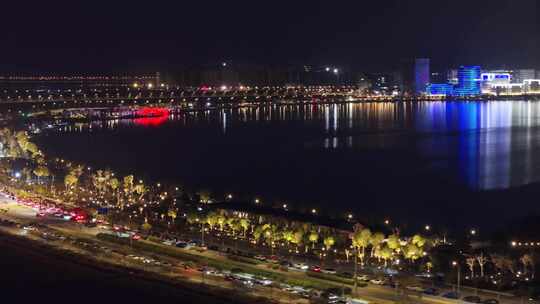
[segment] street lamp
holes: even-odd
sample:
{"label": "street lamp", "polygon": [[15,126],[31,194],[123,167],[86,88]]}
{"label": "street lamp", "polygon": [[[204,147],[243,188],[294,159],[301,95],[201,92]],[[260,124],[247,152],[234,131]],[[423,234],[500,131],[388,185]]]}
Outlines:
{"label": "street lamp", "polygon": [[284,210],[285,209],[286,210],[288,206],[287,204],[283,204],[282,206]]}
{"label": "street lamp", "polygon": [[457,267],[457,293],[459,296],[460,290],[461,272],[461,269],[459,263],[457,261],[453,261],[452,264],[453,267]]}
{"label": "street lamp", "polygon": [[386,219],[384,222],[385,225],[389,225],[390,224],[390,220]]}
{"label": "street lamp", "polygon": [[471,229],[470,232],[470,234],[474,236],[475,234],[476,236],[477,231],[475,229]]}
{"label": "street lamp", "polygon": [[430,231],[431,229],[430,225],[426,225],[425,228],[426,231]]}
{"label": "street lamp", "polygon": [[231,200],[233,196],[231,195],[233,194],[228,194],[227,197],[228,200]]}
{"label": "street lamp", "polygon": [[312,214],[316,214],[317,212],[317,210],[315,209],[313,209],[311,210]]}
{"label": "street lamp", "polygon": [[257,198],[255,198],[254,202],[256,203],[254,204],[259,204],[260,202],[261,201]]}
{"label": "street lamp", "polygon": [[347,216],[350,221],[353,217],[353,214],[348,214],[348,216]]}

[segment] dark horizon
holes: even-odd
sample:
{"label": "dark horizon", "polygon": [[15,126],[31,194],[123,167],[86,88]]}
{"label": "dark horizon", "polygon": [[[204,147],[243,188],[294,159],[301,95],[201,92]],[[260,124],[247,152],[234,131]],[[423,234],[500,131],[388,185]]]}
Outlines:
{"label": "dark horizon", "polygon": [[383,71],[393,69],[401,60],[418,57],[431,58],[434,69],[473,64],[489,67],[540,68],[538,35],[539,37],[538,6],[535,0],[512,1],[508,0],[474,1],[417,1],[410,3],[395,0],[382,3],[358,3],[311,1],[302,1],[292,3],[280,1],[258,5],[244,0],[231,3],[209,2],[187,3],[159,1],[124,4],[99,1],[90,3],[38,2],[23,6],[12,2],[5,5],[3,21],[5,32],[2,38],[0,69],[1,73],[112,73],[135,72],[145,73],[156,71],[174,72],[184,67],[211,64],[229,61],[239,64],[276,65],[327,64],[365,71]]}

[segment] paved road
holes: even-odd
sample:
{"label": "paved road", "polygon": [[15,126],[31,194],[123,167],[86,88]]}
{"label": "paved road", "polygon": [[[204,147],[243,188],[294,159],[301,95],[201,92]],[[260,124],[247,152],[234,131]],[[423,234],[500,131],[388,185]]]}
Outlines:
{"label": "paved road", "polygon": [[[92,237],[101,231],[97,228],[88,228],[72,222],[68,222],[51,217],[37,218],[34,211],[29,208],[22,206],[16,204],[8,198],[0,196],[0,208],[9,208],[9,213],[2,215],[24,222],[39,222],[68,232],[72,234],[89,237]],[[392,288],[370,285],[364,288],[359,288],[359,295],[373,301],[388,301],[393,302],[396,298],[396,292]],[[439,297],[421,296],[413,296],[416,302],[420,303],[439,304],[451,304],[460,303],[460,301],[456,301]],[[503,304],[511,303],[512,304],[520,302],[515,299],[506,299],[500,302]],[[290,272],[289,275],[295,277],[302,278],[305,274],[298,272]],[[221,243],[216,240],[208,239],[210,242]],[[215,255],[213,252],[209,252],[205,254]],[[482,298],[488,298],[487,295]]]}
{"label": "paved road", "polygon": [[0,276],[0,298],[2,303],[56,303],[60,304],[87,303],[190,303],[228,304],[238,303],[215,298],[204,293],[204,289],[198,292],[173,287],[136,278],[120,272],[106,272],[52,256],[24,243],[0,234],[0,268],[2,272]]}

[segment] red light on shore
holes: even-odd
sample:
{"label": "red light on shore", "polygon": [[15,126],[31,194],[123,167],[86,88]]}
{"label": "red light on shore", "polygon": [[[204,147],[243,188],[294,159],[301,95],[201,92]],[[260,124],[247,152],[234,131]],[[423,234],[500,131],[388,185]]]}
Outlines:
{"label": "red light on shore", "polygon": [[134,123],[138,125],[145,126],[157,126],[162,124],[167,121],[170,113],[169,109],[165,108],[155,107],[145,107],[136,111],[135,116],[138,117],[134,119]]}
{"label": "red light on shore", "polygon": [[135,115],[139,117],[159,117],[168,116],[170,113],[169,109],[165,108],[157,107],[143,107],[145,108],[141,108],[136,111]]}

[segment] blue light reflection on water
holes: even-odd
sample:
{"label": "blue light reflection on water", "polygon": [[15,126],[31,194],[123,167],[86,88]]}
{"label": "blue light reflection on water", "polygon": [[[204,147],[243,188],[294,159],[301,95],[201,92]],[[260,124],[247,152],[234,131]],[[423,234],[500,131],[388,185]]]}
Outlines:
{"label": "blue light reflection on water", "polygon": [[[446,132],[450,136],[434,137],[419,147],[420,152],[429,156],[444,154],[451,155],[454,148],[457,155],[459,172],[464,182],[472,188],[481,189],[507,188],[513,186],[531,183],[540,179],[540,173],[537,169],[540,163],[534,156],[538,150],[540,104],[535,102],[517,101],[511,102],[462,102],[425,104],[418,107],[428,107],[425,111],[421,110],[417,111],[415,130],[422,132]],[[453,134],[458,137],[457,144],[451,144],[454,139]]]}

